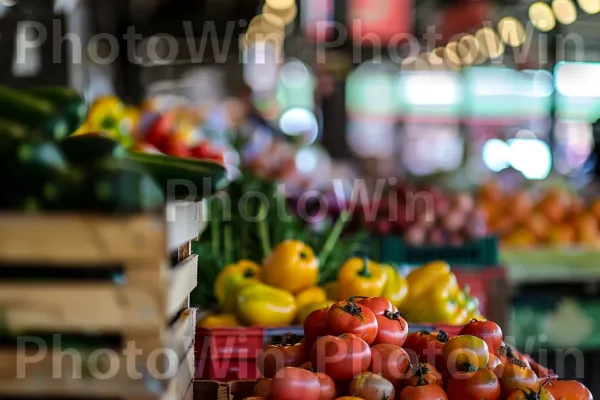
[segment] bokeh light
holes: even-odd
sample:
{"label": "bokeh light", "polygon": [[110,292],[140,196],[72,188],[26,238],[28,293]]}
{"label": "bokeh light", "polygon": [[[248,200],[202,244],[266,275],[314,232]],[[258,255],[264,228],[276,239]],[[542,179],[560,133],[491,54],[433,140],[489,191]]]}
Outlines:
{"label": "bokeh light", "polygon": [[444,56],[444,48],[442,47],[438,47],[430,52],[429,54],[428,52],[428,61],[432,69],[445,69]]}
{"label": "bokeh light", "polygon": [[267,5],[273,9],[278,10],[285,10],[291,8],[295,6],[295,0],[266,0],[266,5]]}
{"label": "bokeh light", "polygon": [[498,26],[498,31],[503,42],[507,45],[512,47],[516,47],[520,46],[524,44],[526,40],[526,33],[522,23],[513,17],[504,17],[499,21]]}
{"label": "bokeh light", "polygon": [[266,20],[269,21],[273,18],[273,23],[276,24],[280,21],[285,25],[291,24],[296,18],[298,12],[298,8],[294,3],[292,7],[282,10],[273,8],[266,4],[263,8],[263,15]]}
{"label": "bokeh light", "polygon": [[420,57],[410,56],[412,57],[408,57],[402,61],[401,67],[403,71],[421,71],[429,69],[429,65],[427,61]]}
{"label": "bokeh light", "polygon": [[554,16],[553,12],[550,6],[543,2],[536,2],[530,6],[529,11],[529,19],[535,28],[543,32],[548,32],[555,28],[556,24],[556,20]]}
{"label": "bokeh light", "polygon": [[451,42],[446,45],[444,51],[444,55],[447,65],[452,69],[460,69],[461,65],[461,61],[459,56],[457,52],[457,48],[458,46],[457,42]]}
{"label": "bokeh light", "polygon": [[600,12],[600,0],[578,0],[579,5],[581,9],[585,12],[589,14],[596,14]]}
{"label": "bokeh light", "polygon": [[504,52],[505,48],[504,44],[495,30],[489,27],[483,27],[474,34],[479,44],[479,56],[477,62],[479,64],[484,62],[488,59],[494,59],[500,57]]}
{"label": "bokeh light", "polygon": [[477,59],[479,55],[479,44],[475,36],[469,34],[464,36],[458,41],[456,51],[462,65],[467,66],[473,64]]}
{"label": "bokeh light", "polygon": [[575,4],[570,0],[553,0],[552,5],[552,9],[558,21],[559,22],[564,25],[569,25],[576,21],[577,17],[577,10]]}

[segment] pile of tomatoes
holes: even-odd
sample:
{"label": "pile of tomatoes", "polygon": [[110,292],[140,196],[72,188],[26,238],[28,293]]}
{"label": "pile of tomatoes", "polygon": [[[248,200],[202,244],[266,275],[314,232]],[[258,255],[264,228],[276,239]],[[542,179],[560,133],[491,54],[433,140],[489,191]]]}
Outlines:
{"label": "pile of tomatoes", "polygon": [[258,366],[264,377],[255,387],[253,395],[245,400],[494,400],[589,400],[593,397],[583,385],[575,381],[558,381],[551,371],[541,366],[504,343],[501,329],[495,322],[474,320],[464,326],[458,336],[451,338],[442,330],[432,332],[422,331],[409,333],[407,324],[394,306],[385,298],[363,298],[356,301],[343,301],[311,313],[304,322],[304,339],[296,343],[292,336],[286,336],[281,344],[267,346],[258,357]]}

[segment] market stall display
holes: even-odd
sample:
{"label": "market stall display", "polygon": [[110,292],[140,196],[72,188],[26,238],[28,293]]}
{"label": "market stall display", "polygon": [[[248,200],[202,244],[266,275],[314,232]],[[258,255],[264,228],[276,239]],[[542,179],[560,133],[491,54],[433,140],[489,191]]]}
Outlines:
{"label": "market stall display", "polygon": [[264,347],[256,362],[264,377],[255,383],[232,382],[223,386],[209,382],[197,382],[197,394],[220,388],[235,399],[287,400],[292,399],[341,399],[345,396],[364,400],[425,398],[455,400],[487,398],[491,400],[538,399],[560,399],[567,390],[574,400],[592,400],[589,390],[576,381],[562,381],[552,372],[505,343],[502,331],[498,325],[488,320],[473,320],[463,326],[457,335],[448,335],[443,329],[434,332],[420,331],[410,333],[405,321],[401,317],[395,318],[396,323],[379,325],[376,313],[385,318],[393,312],[393,307],[383,298],[366,298],[359,303],[341,302],[314,312],[305,325],[305,340],[295,343],[292,336],[286,336],[280,345]]}
{"label": "market stall display", "polygon": [[502,245],[508,248],[538,248],[543,247],[563,250],[571,248],[580,248],[584,250],[597,250],[600,245],[600,201],[593,198],[590,202],[577,192],[571,192],[562,187],[548,188],[535,191],[524,189],[512,191],[504,191],[496,184],[491,182],[480,189],[479,201],[487,216],[491,229],[501,237]]}

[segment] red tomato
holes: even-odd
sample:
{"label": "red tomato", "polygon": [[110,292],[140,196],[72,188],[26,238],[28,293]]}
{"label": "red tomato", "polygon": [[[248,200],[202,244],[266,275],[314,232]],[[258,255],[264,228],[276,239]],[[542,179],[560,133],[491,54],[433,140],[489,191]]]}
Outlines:
{"label": "red tomato", "polygon": [[393,314],[399,311],[395,306],[394,307],[389,300],[384,297],[368,297],[357,301],[360,305],[368,308],[372,311],[375,316],[383,315],[385,311],[389,311]]}
{"label": "red tomato", "polygon": [[296,343],[296,339],[293,334],[284,335],[283,342],[278,345],[268,345],[258,354],[257,364],[260,371],[265,378],[272,378],[278,370],[284,367],[298,367],[307,361],[307,352],[303,343]]}
{"label": "red tomato", "polygon": [[529,359],[530,368],[535,372],[539,379],[540,378],[547,378],[551,380],[556,380],[556,375],[555,375],[553,370],[545,367],[536,362],[532,359]]}
{"label": "red tomato", "polygon": [[361,307],[356,303],[343,301],[335,304],[330,307],[328,312],[326,322],[332,335],[341,335],[347,333],[354,334],[362,339],[370,345],[373,343],[377,335],[378,325],[374,314],[368,307]]}
{"label": "red tomato", "polygon": [[549,384],[546,388],[552,395],[556,400],[594,400],[590,392],[584,385],[579,382],[575,381],[557,381]]}
{"label": "red tomato", "polygon": [[434,365],[438,371],[443,371],[446,369],[443,356],[442,355],[442,351],[445,345],[449,340],[449,335],[444,331],[439,330],[432,332],[428,335],[423,335],[417,343],[417,347],[416,351],[419,357],[420,362]]}
{"label": "red tomato", "polygon": [[319,380],[320,386],[320,394],[317,400],[331,400],[335,399],[336,395],[336,390],[335,383],[330,377],[323,373],[319,372],[314,372]]}
{"label": "red tomato", "polygon": [[403,389],[399,396],[398,400],[449,400],[444,390],[438,385],[432,384],[427,385],[415,386],[408,386]]}
{"label": "red tomato", "polygon": [[472,320],[463,327],[459,334],[460,335],[470,335],[478,337],[485,341],[488,347],[490,353],[495,354],[502,344],[503,338],[503,334],[501,328],[495,323],[491,321],[484,321]]}
{"label": "red tomato", "polygon": [[272,388],[272,400],[318,400],[320,393],[320,387],[319,380],[315,374],[310,371],[298,368],[290,367],[284,367],[278,371],[272,381],[271,390]]}
{"label": "red tomato", "polygon": [[272,386],[272,379],[264,379],[260,381],[259,381],[255,387],[252,394],[255,396],[266,398],[270,398],[272,395],[271,384]]}
{"label": "red tomato", "polygon": [[167,155],[175,157],[187,158],[191,158],[192,154],[186,142],[182,139],[174,135],[170,135],[166,140],[163,146],[163,150]]}
{"label": "red tomato", "polygon": [[444,345],[442,350],[444,366],[450,375],[463,370],[465,365],[473,365],[476,369],[486,368],[489,360],[489,351],[486,343],[480,338],[470,335],[462,335],[454,338]]}
{"label": "red tomato", "polygon": [[409,350],[414,353],[418,355],[418,343],[422,337],[430,335],[431,332],[425,330],[421,330],[421,331],[414,332],[409,334],[403,346],[404,349],[408,351]]}
{"label": "red tomato", "polygon": [[396,387],[405,378],[410,366],[410,362],[408,354],[400,347],[388,344],[379,344],[371,347],[371,363],[369,369],[372,372],[376,374],[380,374],[389,381]]}
{"label": "red tomato", "polygon": [[483,399],[490,400],[496,400],[500,398],[501,391],[499,382],[493,371],[486,368],[480,370],[465,372],[459,372],[453,375],[448,381],[446,386],[446,390],[449,400],[479,400]]}
{"label": "red tomato", "polygon": [[501,360],[496,356],[494,354],[490,353],[487,368],[493,371],[497,366],[501,364]]}
{"label": "red tomato", "polygon": [[313,370],[312,363],[309,361],[308,361],[304,363],[299,367],[303,369]]}
{"label": "red tomato", "polygon": [[[550,392],[544,388],[540,388],[536,391],[529,389],[519,389],[512,392],[507,398],[507,400],[555,400],[554,396]],[[560,400],[565,400],[563,399],[557,399]]]}
{"label": "red tomato", "polygon": [[514,391],[520,389],[529,389],[536,391],[540,388],[540,383],[535,373],[530,369],[510,363],[499,364],[494,370],[494,373],[499,380],[502,394],[503,397],[507,397]]}
{"label": "red tomato", "polygon": [[500,359],[501,363],[515,363],[523,366],[527,368],[531,368],[528,358],[521,354],[511,347],[503,344],[496,352],[497,357]]}
{"label": "red tomato", "polygon": [[144,138],[146,142],[160,150],[164,151],[167,140],[171,135],[173,131],[174,121],[174,115],[171,113],[165,113],[155,118],[150,125]]}
{"label": "red tomato", "polygon": [[336,400],[365,400],[363,399],[358,397],[350,396],[345,396],[334,399]]}
{"label": "red tomato", "polygon": [[417,386],[420,382],[426,384],[436,384],[443,387],[444,385],[444,381],[442,375],[434,366],[430,364],[425,363],[410,369],[402,383],[402,388],[409,386]]}
{"label": "red tomato", "polygon": [[390,311],[385,311],[383,315],[377,315],[376,318],[378,325],[378,332],[375,340],[373,344],[387,343],[401,347],[406,340],[408,333],[408,325],[399,312],[393,313]]}
{"label": "red tomato", "polygon": [[306,348],[309,353],[314,343],[319,337],[324,336],[329,334],[326,320],[329,308],[324,308],[313,311],[306,318],[303,325],[304,331],[305,337],[304,335],[305,344]]}
{"label": "red tomato", "polygon": [[368,372],[363,372],[354,377],[349,386],[349,392],[365,400],[395,399],[395,389],[392,383],[380,375]]}
{"label": "red tomato", "polygon": [[318,339],[311,350],[311,362],[313,367],[329,376],[336,381],[349,381],[358,374],[368,369],[371,361],[371,350],[365,341],[353,334],[344,334],[338,337],[332,336],[324,336]]}

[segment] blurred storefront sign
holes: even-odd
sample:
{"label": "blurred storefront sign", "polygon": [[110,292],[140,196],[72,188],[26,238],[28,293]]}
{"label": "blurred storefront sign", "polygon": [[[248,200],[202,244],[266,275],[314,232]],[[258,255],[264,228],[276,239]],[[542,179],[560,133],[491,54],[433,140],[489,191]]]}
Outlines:
{"label": "blurred storefront sign", "polygon": [[441,19],[441,25],[436,31],[442,34],[442,41],[446,42],[456,35],[461,35],[467,32],[473,31],[481,27],[483,22],[488,18],[488,12],[491,7],[488,1],[482,0],[457,2],[446,8],[443,12]]}
{"label": "blurred storefront sign", "polygon": [[557,114],[559,119],[595,122],[600,116],[600,63],[591,63],[559,62],[555,68],[555,84],[557,92],[556,100],[557,104]]}
{"label": "blurred storefront sign", "polygon": [[553,87],[551,73],[541,70],[518,71],[502,67],[474,67],[464,73],[467,104],[465,108],[467,112],[466,117],[470,119],[491,119],[548,117],[551,111]]}
{"label": "blurred storefront sign", "polygon": [[413,4],[411,0],[352,0],[349,2],[348,23],[348,27],[354,42],[365,42],[372,46],[375,37],[383,44],[386,44],[399,34],[411,33],[413,24]]}

